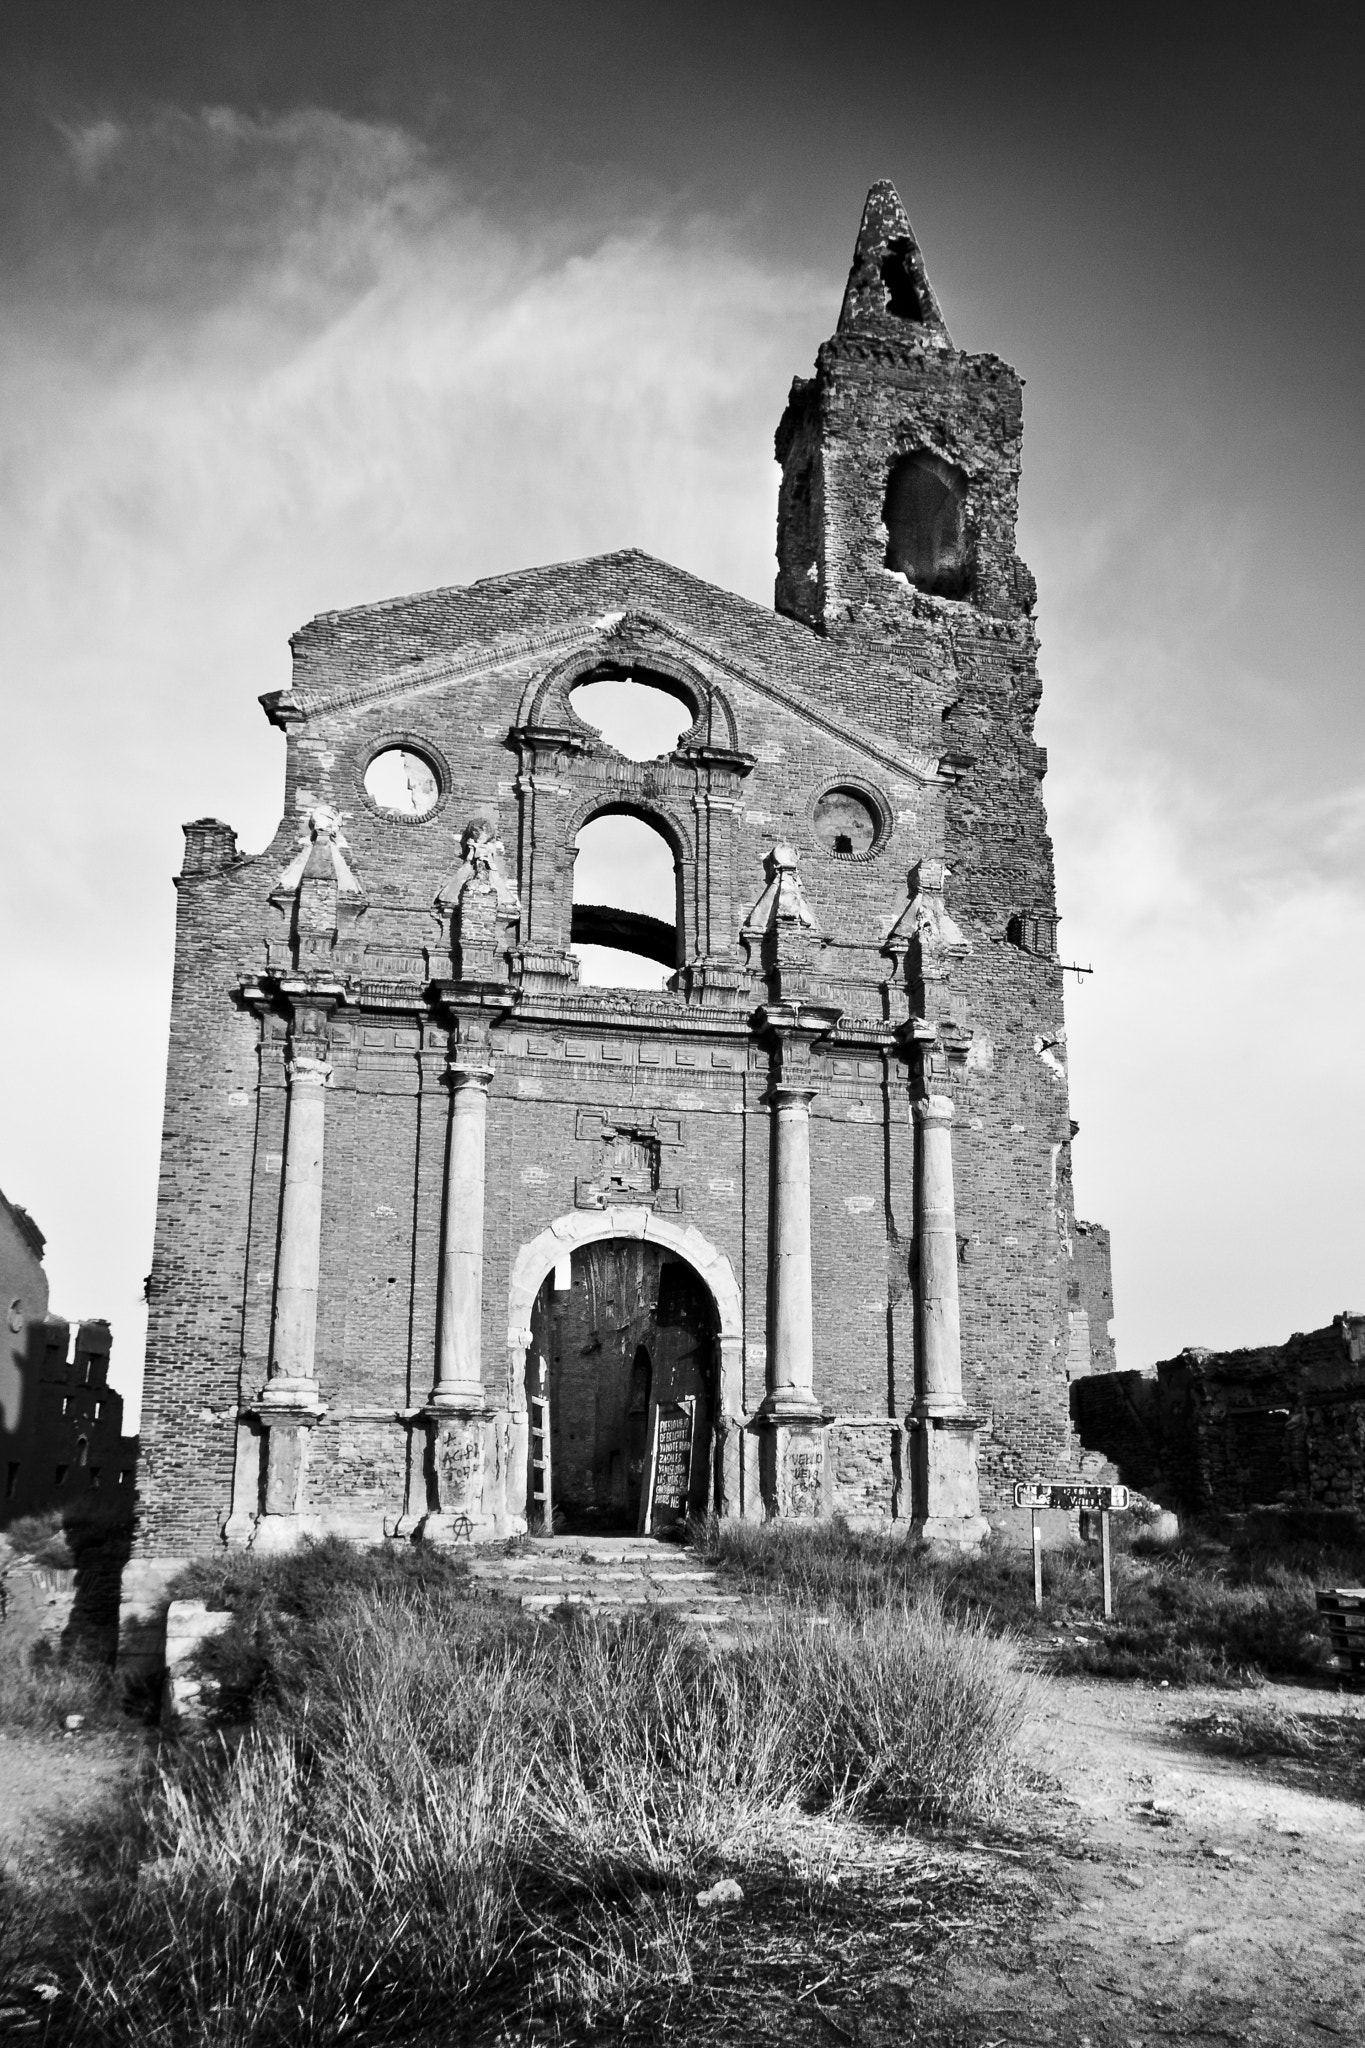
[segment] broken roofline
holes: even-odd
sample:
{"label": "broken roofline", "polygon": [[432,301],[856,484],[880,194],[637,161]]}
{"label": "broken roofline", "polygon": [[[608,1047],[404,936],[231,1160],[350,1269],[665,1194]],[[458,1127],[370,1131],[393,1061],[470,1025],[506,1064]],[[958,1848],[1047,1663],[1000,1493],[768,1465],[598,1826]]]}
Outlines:
{"label": "broken roofline", "polygon": [[[647,666],[648,652],[630,644],[635,635],[653,635],[673,645],[683,657],[792,710],[894,773],[925,783],[958,781],[967,763],[955,754],[936,755],[894,747],[847,715],[817,700],[784,677],[780,682],[722,648],[655,605],[627,604],[626,609],[566,624],[504,636],[497,651],[471,641],[462,649],[434,654],[403,669],[360,682],[264,693],[259,700],[271,722],[282,729],[315,716],[366,705],[385,703],[447,687],[450,683],[507,670],[518,684],[534,681],[547,658],[562,660],[580,646],[586,661],[610,661],[614,644],[622,656],[621,666]],[[466,591],[494,591],[526,578],[624,560],[644,561],[680,577],[686,574],[637,551],[535,570],[395,601],[407,609]],[[752,613],[768,627],[798,636],[804,652],[826,645],[798,623],[690,576],[687,580]],[[349,613],[320,615],[305,631],[336,619],[352,619],[387,609],[378,605]]]}

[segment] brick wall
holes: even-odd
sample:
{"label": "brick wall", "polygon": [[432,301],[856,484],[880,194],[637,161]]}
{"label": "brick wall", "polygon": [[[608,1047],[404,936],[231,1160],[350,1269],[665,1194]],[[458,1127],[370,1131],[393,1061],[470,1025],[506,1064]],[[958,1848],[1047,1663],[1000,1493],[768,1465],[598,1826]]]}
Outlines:
{"label": "brick wall", "polygon": [[1085,1445],[1113,1460],[1125,1481],[1184,1512],[1239,1512],[1254,1506],[1277,1504],[1365,1512],[1365,1318],[1344,1313],[1323,1330],[1297,1334],[1281,1345],[1217,1353],[1197,1348],[1158,1364],[1152,1377],[1131,1373],[1096,1374],[1072,1387],[1075,1424]]}
{"label": "brick wall", "polygon": [[[941,324],[903,325],[875,309],[843,323],[783,420],[778,610],[752,605],[633,550],[318,617],[294,637],[294,686],[263,701],[286,736],[284,816],[270,847],[246,859],[218,820],[195,821],[182,874],[146,1398],[143,1553],[182,1554],[215,1543],[232,1494],[234,1442],[267,1375],[286,1112],[290,987],[325,974],[342,993],[331,1016],[317,1366],[325,1415],[311,1436],[310,1502],[325,1521],[378,1533],[412,1505],[409,1430],[432,1385],[448,1117],[447,1024],[431,986],[470,987],[451,910],[466,826],[477,818],[500,838],[521,909],[491,970],[507,998],[490,1031],[482,1349],[485,1388],[501,1413],[521,1398],[509,1380],[508,1299],[517,1251],[580,1203],[601,1162],[601,1119],[669,1127],[649,1202],[730,1262],[742,1297],[742,1405],[748,1417],[765,1395],[768,1346],[772,1049],[755,1019],[768,994],[763,961],[740,938],[775,843],[791,845],[818,935],[804,999],[840,1013],[812,1060],[812,1205],[816,1394],[833,1419],[826,1503],[866,1519],[909,1513],[898,1431],[915,1394],[914,1087],[953,1095],[965,1388],[983,1427],[981,1464],[988,1503],[1003,1504],[1012,1480],[1070,1460],[1070,1312],[1077,1276],[1061,975],[1053,950],[1054,885],[1033,722],[1039,696],[1031,578],[1013,550],[1022,429],[1019,379],[1004,363],[954,350]],[[658,996],[580,987],[569,955],[574,834],[602,808],[628,809],[658,824],[678,852],[683,970]],[[936,598],[886,567],[882,506],[892,465],[924,443],[965,474],[972,588],[963,599]],[[947,903],[970,949],[953,970],[952,1009],[971,1035],[964,1057],[913,1053],[905,1032],[920,1000],[887,936],[909,907],[912,870],[947,858]],[[572,683],[602,675],[661,675],[697,709],[696,728],[659,762],[625,762],[572,712]],[[354,894],[304,959],[297,871],[319,806],[335,812]],[[400,745],[423,753],[440,782],[439,802],[420,820],[385,815],[365,793],[364,772],[376,749]],[[832,787],[859,791],[877,825],[864,856],[831,851],[815,828],[817,805]]]}

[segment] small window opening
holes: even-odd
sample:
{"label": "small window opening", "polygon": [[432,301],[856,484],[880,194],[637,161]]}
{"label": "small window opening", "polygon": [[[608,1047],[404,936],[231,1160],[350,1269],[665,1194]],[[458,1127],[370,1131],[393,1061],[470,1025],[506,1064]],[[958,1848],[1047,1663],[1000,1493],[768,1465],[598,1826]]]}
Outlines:
{"label": "small window opening", "polygon": [[94,1405],[94,1419],[97,1423],[100,1418],[103,1402],[97,1399]]}
{"label": "small window opening", "polygon": [[98,1488],[100,1481],[101,1471],[102,1467],[92,1465],[89,1469],[89,1484],[92,1489]]}
{"label": "small window opening", "polygon": [[578,834],[574,875],[571,949],[579,960],[581,981],[584,986],[663,989],[679,965],[678,914],[679,887],[676,859],[671,845],[657,829],[633,814],[609,813],[592,818]]}
{"label": "small window opening", "polygon": [[118,1479],[117,1483],[122,1487],[126,1482],[129,1475],[127,1469],[121,1469],[118,1474]]}
{"label": "small window opening", "polygon": [[83,1436],[77,1439],[76,1456],[76,1463],[79,1468],[85,1468],[88,1461],[88,1439]]}
{"label": "small window opening", "polygon": [[373,803],[381,810],[391,815],[413,819],[426,816],[435,809],[440,797],[440,782],[434,764],[421,754],[411,748],[391,747],[382,750],[373,757],[365,771],[364,786]]}
{"label": "small window opening", "polygon": [[815,805],[814,818],[816,837],[829,853],[842,858],[864,858],[875,850],[882,836],[880,816],[869,797],[855,789],[844,786],[826,791]]}
{"label": "small window opening", "polygon": [[1060,919],[1052,912],[1031,912],[1012,915],[1007,922],[1006,935],[1008,942],[1024,951],[1049,959],[1055,958],[1057,946],[1057,930]]}
{"label": "small window opening", "polygon": [[16,1490],[18,1477],[21,1469],[20,1464],[16,1462],[9,1462],[7,1469],[7,1473],[5,1497],[8,1500],[12,1499]]}
{"label": "small window opening", "polygon": [[575,714],[597,730],[613,749],[627,758],[638,761],[651,760],[671,753],[696,720],[696,708],[666,679],[630,675],[603,678],[582,684],[571,690],[570,701]]}
{"label": "small window opening", "polygon": [[62,1401],[61,1412],[64,1417],[69,1413],[71,1404],[71,1396],[63,1396]]}
{"label": "small window opening", "polygon": [[967,476],[963,470],[925,451],[916,451],[899,460],[891,471],[883,514],[888,536],[886,565],[905,574],[921,591],[948,598],[961,598],[970,595],[974,565],[966,521]]}
{"label": "small window opening", "polygon": [[63,1486],[67,1475],[68,1467],[66,1464],[58,1464],[55,1469],[54,1483],[58,1487]]}
{"label": "small window opening", "polygon": [[906,237],[897,237],[890,242],[880,265],[880,275],[888,293],[887,311],[895,317],[920,324],[924,322],[925,312],[913,260],[913,245]]}

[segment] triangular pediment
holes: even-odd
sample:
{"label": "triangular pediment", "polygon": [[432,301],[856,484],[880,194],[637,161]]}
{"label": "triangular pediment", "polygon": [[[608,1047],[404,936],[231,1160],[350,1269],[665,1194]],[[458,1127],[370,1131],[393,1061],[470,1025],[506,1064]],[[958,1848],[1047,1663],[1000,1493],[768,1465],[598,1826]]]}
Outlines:
{"label": "triangular pediment", "polygon": [[[273,721],[284,726],[371,704],[393,704],[443,690],[460,681],[502,677],[508,686],[508,727],[528,721],[542,680],[581,657],[585,671],[598,664],[626,667],[671,660],[727,692],[733,685],[794,715],[891,772],[927,782],[942,779],[942,758],[901,745],[865,726],[834,702],[834,686],[847,656],[781,616],[636,551],[593,559],[318,618],[294,640],[300,677],[294,688],[261,699]],[[533,584],[546,622],[509,630],[498,627]],[[710,614],[705,630],[694,624],[693,592],[705,593]],[[563,607],[557,618],[543,601],[559,578],[565,586]],[[609,600],[598,607],[582,603],[585,582]],[[328,660],[329,641],[340,642],[335,662]],[[463,611],[478,636],[461,631]],[[672,583],[683,603],[669,604]],[[401,642],[402,659],[385,658]],[[642,599],[641,582],[656,586]],[[357,662],[357,646],[372,658]]]}

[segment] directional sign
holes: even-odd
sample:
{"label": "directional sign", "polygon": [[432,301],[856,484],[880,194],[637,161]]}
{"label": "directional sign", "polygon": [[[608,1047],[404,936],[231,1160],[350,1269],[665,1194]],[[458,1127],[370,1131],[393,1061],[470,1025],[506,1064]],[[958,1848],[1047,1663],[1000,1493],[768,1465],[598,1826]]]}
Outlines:
{"label": "directional sign", "polygon": [[1050,1509],[1069,1511],[1105,1512],[1128,1510],[1130,1503],[1129,1489],[1121,1485],[1111,1486],[1039,1481],[1026,1483],[1015,1483],[1014,1490],[1014,1506],[1036,1511]]}

